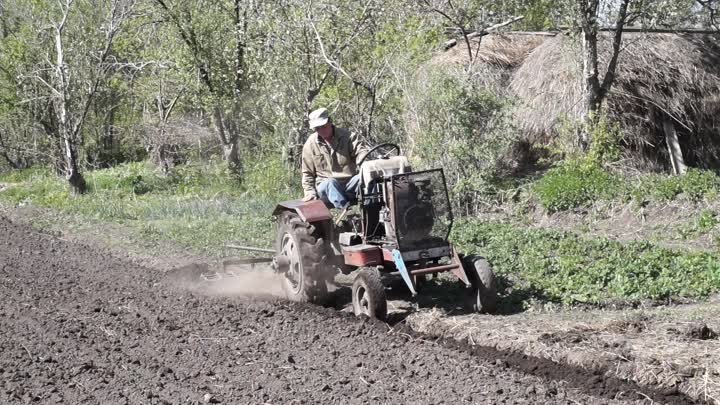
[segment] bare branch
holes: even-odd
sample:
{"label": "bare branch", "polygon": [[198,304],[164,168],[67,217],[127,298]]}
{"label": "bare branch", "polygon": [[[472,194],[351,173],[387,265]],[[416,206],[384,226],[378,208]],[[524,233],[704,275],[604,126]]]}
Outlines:
{"label": "bare branch", "polygon": [[310,20],[310,24],[314,32],[320,48],[321,53],[325,61],[330,67],[334,69],[340,73],[352,82],[355,83],[356,81],[335,61],[330,59],[327,54],[321,37],[314,23]]}
{"label": "bare branch", "polygon": [[19,77],[22,79],[29,79],[37,81],[46,87],[52,92],[54,96],[59,97],[63,96],[62,95],[58,90],[38,74],[33,74],[35,75],[20,75]]}
{"label": "bare branch", "polygon": [[[464,26],[460,21],[453,18],[447,13],[431,4],[429,0],[423,0],[423,3],[431,10],[439,14],[456,26],[460,30],[467,47],[467,50],[469,58],[469,62],[472,63],[474,58],[472,48],[468,36],[468,34]],[[451,8],[454,12],[454,7],[450,1],[448,1]]]}
{"label": "bare branch", "polygon": [[[517,16],[519,17],[514,17],[504,22],[491,26],[480,31],[476,31],[467,35],[468,39],[485,36],[499,29],[524,19],[524,16]],[[454,47],[457,43],[456,39],[445,41],[444,46],[446,50]]]}
{"label": "bare branch", "polygon": [[183,91],[181,90],[173,99],[165,112],[163,119],[164,121],[168,120],[176,104],[176,103],[182,95]]}
{"label": "bare branch", "polygon": [[[101,66],[106,62],[111,51],[114,40],[129,9],[124,12],[118,12],[118,3],[123,0],[115,0],[112,2],[109,19],[109,27],[106,36],[106,40],[100,57],[99,66]],[[101,81],[105,79],[104,75],[98,75],[88,91],[87,97],[79,119],[75,122],[70,136],[76,137],[83,125]],[[114,20],[121,17],[123,18],[117,21]]]}
{"label": "bare branch", "polygon": [[718,14],[717,4],[716,0],[696,0],[696,2],[704,8],[708,10],[709,14],[709,22],[712,27],[716,30],[720,31],[720,23],[716,20],[718,17],[717,12]]}

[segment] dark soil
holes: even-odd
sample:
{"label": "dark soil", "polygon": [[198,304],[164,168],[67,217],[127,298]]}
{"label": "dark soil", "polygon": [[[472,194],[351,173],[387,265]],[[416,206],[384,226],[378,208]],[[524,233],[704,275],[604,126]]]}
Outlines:
{"label": "dark soil", "polygon": [[442,341],[434,342],[387,325],[355,318],[332,309],[299,305],[272,299],[209,297],[177,287],[169,273],[140,267],[96,247],[66,242],[0,218],[0,404],[48,403],[87,404],[270,403],[477,403],[550,404],[651,403],[691,403],[676,392],[660,392],[527,356]]}

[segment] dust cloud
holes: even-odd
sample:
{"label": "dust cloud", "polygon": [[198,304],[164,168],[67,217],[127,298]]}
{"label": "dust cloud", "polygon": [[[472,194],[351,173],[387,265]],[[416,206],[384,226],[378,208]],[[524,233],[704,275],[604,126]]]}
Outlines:
{"label": "dust cloud", "polygon": [[214,265],[204,263],[200,264],[192,264],[171,270],[167,274],[172,284],[178,287],[207,295],[215,296],[284,297],[284,293],[281,286],[281,278],[266,264],[249,265],[245,264],[234,264],[230,261],[225,261],[221,263]]}

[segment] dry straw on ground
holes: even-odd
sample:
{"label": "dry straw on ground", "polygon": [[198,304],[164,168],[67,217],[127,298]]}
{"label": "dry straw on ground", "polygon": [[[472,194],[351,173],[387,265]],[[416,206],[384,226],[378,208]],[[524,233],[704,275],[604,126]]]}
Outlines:
{"label": "dry straw on ground", "polygon": [[[537,314],[530,317],[521,314],[505,317],[470,315],[451,317],[436,309],[418,312],[408,317],[408,322],[413,329],[426,334],[466,341],[474,345],[490,346],[502,350],[519,351],[532,356],[595,370],[601,370],[607,375],[631,380],[643,385],[659,386],[668,389],[676,389],[692,397],[720,403],[720,343],[715,332],[720,326],[711,314],[717,314],[717,304],[707,304],[698,314],[670,315],[659,312],[645,313],[641,311],[619,312],[596,311],[590,314]],[[713,321],[694,321],[690,319],[699,317]]]}

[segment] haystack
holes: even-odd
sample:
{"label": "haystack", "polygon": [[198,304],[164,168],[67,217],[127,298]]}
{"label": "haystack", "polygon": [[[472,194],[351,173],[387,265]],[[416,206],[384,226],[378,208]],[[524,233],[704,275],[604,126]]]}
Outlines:
{"label": "haystack", "polygon": [[[539,35],[494,34],[485,36],[479,39],[471,39],[470,44],[476,64],[480,63],[506,69],[512,69],[518,67],[523,62],[530,52],[543,42],[546,37]],[[431,63],[442,64],[460,64],[464,65],[468,63],[469,59],[468,47],[464,41],[460,40],[457,45],[447,51],[437,55],[432,59]]]}
{"label": "haystack", "polygon": [[[623,39],[623,47],[618,67],[617,80],[606,102],[611,120],[621,124],[625,155],[637,168],[658,170],[671,168],[671,156],[667,142],[669,133],[675,133],[685,161],[691,167],[720,169],[720,37],[706,34],[644,33],[625,32]],[[518,96],[517,122],[530,142],[544,143],[557,134],[559,125],[563,120],[580,118],[582,98],[582,64],[579,40],[571,36],[561,34],[546,40],[532,51],[512,76],[509,87],[512,93]],[[601,66],[606,66],[611,46],[611,33],[602,33],[599,43]]]}

